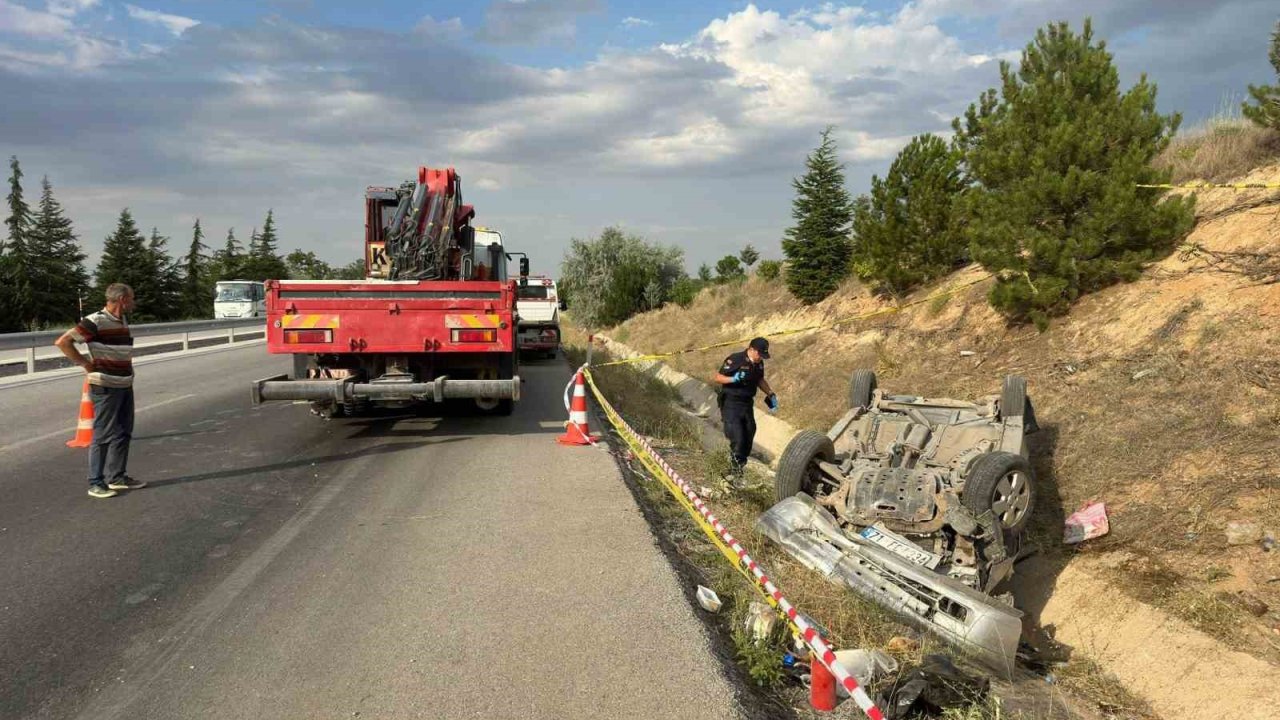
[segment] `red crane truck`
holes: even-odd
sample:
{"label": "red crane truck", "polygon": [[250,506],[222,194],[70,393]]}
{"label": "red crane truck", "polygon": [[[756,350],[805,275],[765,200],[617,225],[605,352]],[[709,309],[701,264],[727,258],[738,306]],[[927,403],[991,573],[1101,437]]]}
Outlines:
{"label": "red crane truck", "polygon": [[[471,225],[475,209],[462,203],[460,178],[452,168],[437,170],[420,167],[417,179],[395,187],[369,187],[366,192],[365,281],[271,280],[266,282],[267,348],[269,353],[294,355],[294,373],[259,380],[251,385],[253,403],[275,400],[309,400],[315,413],[325,417],[359,412],[371,406],[399,407],[458,398],[472,399],[482,411],[508,415],[520,396],[516,314],[517,282],[507,278],[507,257],[499,232]],[[520,258],[521,278],[528,277],[528,259]]]}

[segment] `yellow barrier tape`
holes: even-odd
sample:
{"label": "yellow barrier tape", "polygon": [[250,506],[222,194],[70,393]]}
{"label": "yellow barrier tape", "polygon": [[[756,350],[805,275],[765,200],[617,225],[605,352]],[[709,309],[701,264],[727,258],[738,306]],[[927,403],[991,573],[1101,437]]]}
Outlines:
{"label": "yellow barrier tape", "polygon": [[[949,297],[995,277],[989,274],[977,279],[905,304],[884,308],[824,323],[767,334],[761,337],[772,338],[783,337],[810,331],[835,328],[842,325],[900,312],[945,297]],[[731,346],[744,347],[752,338],[738,339],[664,353],[641,355],[619,360],[596,364],[595,367],[604,367],[664,359],[680,355]]]}
{"label": "yellow barrier tape", "polygon": [[1141,188],[1164,189],[1234,189],[1238,190],[1247,189],[1280,189],[1280,183],[1205,183],[1163,184],[1137,184],[1136,187]]}
{"label": "yellow barrier tape", "polygon": [[[723,540],[715,529],[701,514],[669,475],[650,457],[648,453],[629,433],[625,421],[599,389],[589,368],[583,367],[583,374],[599,407],[604,411],[606,417],[633,454],[650,473],[661,482],[664,488],[676,499],[715,546],[729,561],[736,571],[744,577],[750,586],[777,611],[778,602],[760,587],[759,583],[742,564],[738,556]],[[778,612],[779,617],[789,625],[794,633],[802,632],[784,613]]]}

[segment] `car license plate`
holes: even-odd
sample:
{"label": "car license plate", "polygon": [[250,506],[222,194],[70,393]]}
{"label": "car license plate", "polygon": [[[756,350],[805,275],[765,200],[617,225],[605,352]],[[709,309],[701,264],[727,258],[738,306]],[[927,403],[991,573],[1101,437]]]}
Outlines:
{"label": "car license plate", "polygon": [[863,529],[858,535],[911,562],[924,567],[935,569],[941,561],[941,557],[924,549],[881,526],[871,526]]}

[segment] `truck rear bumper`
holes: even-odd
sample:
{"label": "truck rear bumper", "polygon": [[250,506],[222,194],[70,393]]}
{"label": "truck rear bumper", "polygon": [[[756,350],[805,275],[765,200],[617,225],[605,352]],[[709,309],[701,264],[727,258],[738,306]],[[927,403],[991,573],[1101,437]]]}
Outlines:
{"label": "truck rear bumper", "polygon": [[266,401],[287,400],[331,401],[339,403],[347,403],[357,399],[380,400],[412,400],[442,402],[448,399],[469,399],[480,398],[519,401],[521,380],[518,376],[507,380],[487,380],[453,379],[443,376],[426,383],[359,383],[348,380],[292,380],[286,374],[255,381],[251,386],[252,401],[256,405]]}

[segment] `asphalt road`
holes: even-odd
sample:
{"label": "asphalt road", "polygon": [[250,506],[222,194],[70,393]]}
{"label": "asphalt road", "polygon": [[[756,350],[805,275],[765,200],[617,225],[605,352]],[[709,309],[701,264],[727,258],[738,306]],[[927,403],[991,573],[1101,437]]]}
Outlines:
{"label": "asphalt road", "polygon": [[130,472],[151,486],[104,501],[85,495],[85,450],[67,449],[81,388],[76,377],[0,389],[0,717],[95,718],[712,718],[738,716],[737,702],[698,620],[606,451],[554,444],[565,414],[559,396],[570,373],[562,362],[525,365],[525,397],[511,418],[489,418],[454,411],[321,421],[299,404],[249,405],[248,382],[288,368],[256,345],[139,366],[137,423]]}

